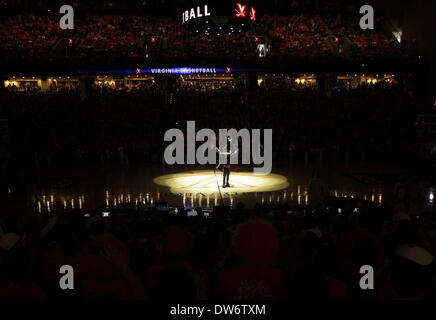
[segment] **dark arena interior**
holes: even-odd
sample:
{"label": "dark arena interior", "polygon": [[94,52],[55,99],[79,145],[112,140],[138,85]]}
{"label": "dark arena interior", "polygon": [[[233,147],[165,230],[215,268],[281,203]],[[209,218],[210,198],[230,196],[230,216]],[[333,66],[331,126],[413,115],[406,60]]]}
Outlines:
{"label": "dark arena interior", "polygon": [[[194,307],[199,301],[376,300],[430,300],[436,298],[436,60],[434,24],[435,1],[282,0],[264,1],[106,0],[84,1],[0,0],[0,300],[146,300],[184,301]],[[183,314],[189,310],[166,310],[167,314]]]}

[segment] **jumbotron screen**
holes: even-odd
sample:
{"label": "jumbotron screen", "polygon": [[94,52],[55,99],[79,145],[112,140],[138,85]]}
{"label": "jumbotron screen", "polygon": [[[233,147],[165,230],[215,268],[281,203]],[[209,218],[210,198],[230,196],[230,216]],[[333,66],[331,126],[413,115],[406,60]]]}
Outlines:
{"label": "jumbotron screen", "polygon": [[224,1],[223,3],[215,4],[213,2],[209,4],[207,2],[194,5],[187,3],[182,7],[181,14],[181,20],[183,25],[196,33],[200,32],[208,34],[214,33],[218,35],[230,34],[236,32],[242,32],[252,27],[259,15],[258,11],[252,1],[246,1],[242,3],[233,1]]}

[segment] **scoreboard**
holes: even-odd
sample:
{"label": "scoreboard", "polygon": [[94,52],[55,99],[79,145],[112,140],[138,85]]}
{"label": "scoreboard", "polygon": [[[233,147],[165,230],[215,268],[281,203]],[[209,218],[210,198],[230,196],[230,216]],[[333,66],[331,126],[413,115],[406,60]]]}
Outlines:
{"label": "scoreboard", "polygon": [[199,32],[207,34],[221,34],[241,32],[251,27],[256,21],[258,13],[254,4],[250,1],[236,0],[238,1],[223,1],[218,4],[216,2],[188,3],[181,7],[178,18],[183,25],[188,29],[195,32]]}

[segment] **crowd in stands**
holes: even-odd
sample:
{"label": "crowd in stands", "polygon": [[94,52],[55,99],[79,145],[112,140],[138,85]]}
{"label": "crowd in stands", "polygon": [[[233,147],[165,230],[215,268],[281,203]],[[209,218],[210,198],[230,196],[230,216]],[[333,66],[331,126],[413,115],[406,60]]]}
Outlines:
{"label": "crowd in stands", "polygon": [[[158,82],[146,85],[128,90],[118,90],[110,86],[97,87],[82,101],[77,87],[51,94],[17,94],[13,91],[3,93],[0,118],[8,121],[11,140],[10,145],[11,155],[10,166],[54,167],[76,165],[88,165],[92,166],[119,163],[121,150],[130,163],[161,163],[164,148],[162,137],[167,129],[178,127],[185,132],[187,121],[195,119],[197,128],[209,128],[216,130],[223,128],[267,128],[273,128],[273,159],[277,164],[303,160],[308,156],[310,161],[353,161],[396,162],[407,161],[415,153],[415,99],[400,85],[386,87],[382,85],[362,86],[347,90],[332,90],[325,94],[314,86],[299,89],[267,84],[254,92],[247,93],[241,84],[235,83],[229,88],[211,89],[220,86],[219,82],[199,83],[201,87],[191,87],[182,81],[175,83],[172,90]],[[21,159],[33,159],[23,163]]]}
{"label": "crowd in stands", "polygon": [[[365,58],[393,59],[394,58],[405,58],[406,56],[405,50],[392,34],[388,34],[381,27],[381,31],[375,33],[362,30],[356,21],[359,21],[359,15],[347,15],[343,16],[326,16],[324,20],[327,24],[333,35],[344,42],[344,38],[351,42],[351,54],[353,59],[358,60]],[[375,23],[378,26],[384,26],[385,24],[383,17],[377,17]]]}
{"label": "crowd in stands", "polygon": [[[290,299],[329,300],[417,300],[434,299],[436,287],[434,254],[436,254],[435,223],[434,215],[416,210],[416,204],[407,191],[407,185],[399,189],[395,205],[382,207],[361,203],[357,214],[354,203],[343,204],[341,200],[327,199],[315,210],[291,208],[286,205],[258,205],[252,210],[247,210],[241,202],[231,211],[215,212],[206,217],[201,209],[197,208],[198,216],[191,217],[180,207],[177,213],[169,212],[137,211],[127,208],[113,212],[109,219],[95,213],[87,218],[78,210],[24,219],[12,215],[1,220],[0,249],[0,300],[80,299],[85,300],[114,300],[141,299],[187,301],[211,299],[252,300],[286,300]],[[63,264],[74,268],[74,290],[60,290],[59,285],[59,269]],[[361,290],[361,266],[372,266],[374,271],[374,290]],[[343,208],[338,214],[338,206]]]}
{"label": "crowd in stands", "polygon": [[139,17],[130,15],[121,15],[123,16],[111,15],[97,16],[88,16],[77,26],[79,30],[78,35],[79,42],[75,51],[80,58],[93,61],[98,61],[102,59],[109,59],[113,61],[126,58],[139,60],[142,56],[140,52],[142,48],[141,41],[145,32],[143,26],[140,22],[142,21]]}
{"label": "crowd in stands", "polygon": [[17,86],[15,83],[13,83],[8,84],[7,89],[8,91],[16,93],[21,93],[19,92],[26,93],[36,93],[41,92],[41,87],[39,86],[38,85],[36,81],[20,81]]}
{"label": "crowd in stands", "polygon": [[236,81],[222,80],[209,80],[181,79],[177,79],[177,90],[188,91],[198,91],[203,92],[210,91],[212,92],[217,90],[230,91],[238,90],[238,85]]}
{"label": "crowd in stands", "polygon": [[[252,30],[230,34],[208,35],[189,31],[179,22],[173,19],[129,14],[92,14],[75,16],[75,30],[61,30],[58,24],[58,17],[26,13],[0,17],[0,39],[3,44],[0,52],[1,56],[28,62],[41,61],[51,61],[77,63],[81,62],[90,65],[111,65],[117,63],[145,61],[162,63],[198,59],[210,59],[216,61],[257,61],[259,54],[255,39],[263,39],[268,49],[267,58],[274,59],[278,58],[318,62],[327,61],[337,57],[336,43],[331,39],[336,38],[339,43],[350,41],[352,56],[356,61],[380,57],[403,58],[408,56],[392,35],[387,35],[384,31],[368,32],[360,29],[355,16],[337,16],[314,14],[294,14],[287,16],[272,14],[263,15]],[[376,22],[383,26],[383,20]]]}
{"label": "crowd in stands", "polygon": [[56,21],[45,16],[38,16],[30,14],[19,14],[14,16],[2,16],[0,19],[0,38],[2,42],[1,55],[2,59],[17,59],[23,61],[31,61],[50,60],[51,56],[50,51],[62,36],[60,28]]}
{"label": "crowd in stands", "polygon": [[[405,182],[396,186],[395,201],[389,205],[377,206],[363,201],[325,198],[322,206],[311,202],[314,209],[292,208],[285,204],[258,205],[252,210],[245,209],[241,202],[230,212],[215,212],[206,218],[198,207],[198,216],[192,218],[180,207],[178,213],[145,211],[127,208],[115,209],[109,219],[96,213],[86,219],[82,211],[49,213],[28,219],[15,214],[0,220],[0,300],[29,299],[169,299],[180,300],[213,299],[249,300],[258,299],[433,299],[436,291],[434,256],[436,252],[434,215],[426,213],[423,199],[427,197]],[[296,153],[312,148],[323,147],[331,160],[336,161],[334,150],[355,150],[364,146],[375,162],[399,153],[404,160],[413,145],[413,100],[400,84],[365,86],[327,94],[313,87],[300,90],[285,90],[284,84],[267,81],[255,92],[248,93],[240,87],[228,92],[192,90],[177,81],[171,91],[157,82],[130,93],[102,87],[81,102],[78,92],[26,95],[7,92],[1,95],[0,117],[8,121],[9,143],[9,173],[28,173],[27,179],[32,179],[32,166],[93,165],[119,163],[120,154],[131,163],[161,162],[162,138],[166,129],[179,126],[183,131],[187,120],[195,119],[197,128],[274,128],[274,151],[288,162],[288,146],[293,145]],[[59,290],[59,268],[62,264],[74,266],[75,290]],[[375,269],[375,290],[360,290],[360,268],[368,264]]]}
{"label": "crowd in stands", "polygon": [[289,56],[298,59],[306,58],[307,59],[321,59],[332,55],[332,50],[328,42],[328,31],[319,15],[307,15],[301,14],[290,17],[282,17],[270,15],[264,15],[261,21],[256,26],[256,33],[268,37],[271,44],[271,49],[270,54],[274,56]]}
{"label": "crowd in stands", "polygon": [[[6,88],[9,92],[14,93],[33,94],[37,94],[42,93],[42,89],[36,80],[34,81],[16,81],[8,84]],[[73,91],[77,91],[78,87],[78,81],[51,81],[49,88],[44,93],[60,93]]]}

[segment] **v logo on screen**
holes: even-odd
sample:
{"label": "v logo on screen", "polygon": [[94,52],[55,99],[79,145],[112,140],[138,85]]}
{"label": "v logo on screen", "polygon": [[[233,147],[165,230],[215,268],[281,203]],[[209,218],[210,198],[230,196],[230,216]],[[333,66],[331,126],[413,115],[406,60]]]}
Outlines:
{"label": "v logo on screen", "polygon": [[252,6],[250,13],[250,19],[253,21],[255,21],[255,14],[256,12],[254,8]]}
{"label": "v logo on screen", "polygon": [[236,12],[236,17],[241,18],[245,18],[246,16],[246,10],[247,6],[246,5],[242,5],[238,3],[237,4],[236,3],[237,7],[235,10]]}

